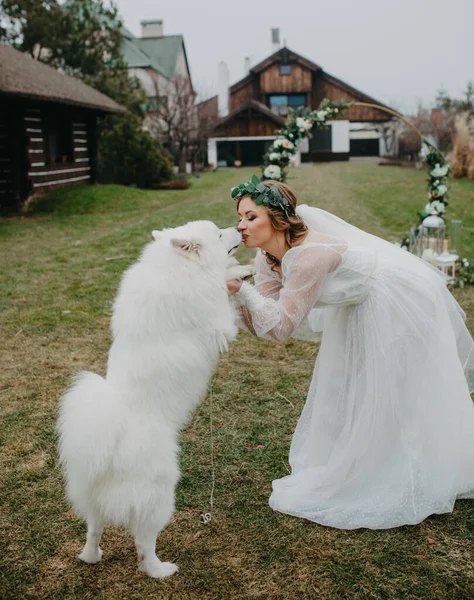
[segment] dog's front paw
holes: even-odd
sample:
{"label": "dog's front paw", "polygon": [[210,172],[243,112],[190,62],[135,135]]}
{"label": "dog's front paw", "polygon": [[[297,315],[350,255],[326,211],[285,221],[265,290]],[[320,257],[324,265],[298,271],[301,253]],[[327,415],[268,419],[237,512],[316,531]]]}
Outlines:
{"label": "dog's front paw", "polygon": [[147,564],[143,563],[139,566],[139,570],[145,573],[149,576],[153,578],[165,578],[170,576],[174,574],[179,568],[176,564],[169,562],[162,562],[157,559],[156,562],[154,560],[152,564]]}
{"label": "dog's front paw", "polygon": [[95,564],[101,561],[103,553],[99,546],[97,549],[89,548],[86,546],[78,557],[82,561],[88,564]]}
{"label": "dog's front paw", "polygon": [[254,265],[235,265],[227,269],[226,276],[227,281],[235,279],[240,280],[245,280],[255,275],[255,269]]}

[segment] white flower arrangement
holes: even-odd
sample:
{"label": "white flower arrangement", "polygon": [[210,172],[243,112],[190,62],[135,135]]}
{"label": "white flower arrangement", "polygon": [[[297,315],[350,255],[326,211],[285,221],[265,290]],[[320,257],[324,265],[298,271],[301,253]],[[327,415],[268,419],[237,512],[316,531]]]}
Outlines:
{"label": "white flower arrangement", "polygon": [[443,202],[438,200],[434,200],[434,201],[427,203],[424,210],[428,215],[436,215],[436,216],[440,215],[444,213],[446,208],[444,203]]}
{"label": "white flower arrangement", "polygon": [[279,180],[281,176],[281,168],[277,165],[269,165],[264,169],[263,173],[265,178],[270,179]]}
{"label": "white flower arrangement", "polygon": [[438,196],[442,196],[446,194],[447,192],[447,186],[443,185],[439,185],[437,188],[437,192]]}
{"label": "white flower arrangement", "polygon": [[269,160],[272,161],[279,160],[280,158],[280,154],[275,152],[273,152],[269,154]]}
{"label": "white flower arrangement", "polygon": [[299,117],[299,118],[296,119],[296,126],[301,132],[308,131],[312,129],[312,124],[310,120]]}
{"label": "white flower arrangement", "polygon": [[439,163],[436,163],[435,167],[430,173],[431,176],[435,178],[439,178],[447,176],[447,175],[449,171],[449,164],[445,164],[442,168]]}

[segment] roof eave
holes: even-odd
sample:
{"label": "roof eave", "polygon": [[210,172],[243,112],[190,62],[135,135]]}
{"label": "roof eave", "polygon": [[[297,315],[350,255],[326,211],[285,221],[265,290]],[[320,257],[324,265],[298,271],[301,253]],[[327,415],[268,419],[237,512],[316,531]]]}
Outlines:
{"label": "roof eave", "polygon": [[100,106],[91,103],[87,103],[50,96],[47,97],[37,94],[21,92],[12,92],[0,90],[0,96],[15,97],[25,99],[35,100],[48,103],[52,103],[78,107],[99,112],[115,114],[125,114],[128,110],[124,107],[117,104],[117,108]]}

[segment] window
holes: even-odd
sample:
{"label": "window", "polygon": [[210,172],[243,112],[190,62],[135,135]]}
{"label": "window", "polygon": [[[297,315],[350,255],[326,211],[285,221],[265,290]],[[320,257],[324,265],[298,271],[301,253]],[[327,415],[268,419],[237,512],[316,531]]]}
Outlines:
{"label": "window", "polygon": [[72,137],[72,120],[59,111],[55,114],[53,113],[49,114],[45,120],[45,143],[48,162],[51,165],[68,162],[72,162],[73,158]]}
{"label": "window", "polygon": [[332,151],[332,127],[330,124],[327,129],[313,129],[312,134],[314,135],[310,140],[310,150],[313,152],[323,152]]}
{"label": "window", "polygon": [[292,68],[290,64],[280,64],[280,75],[291,75]]}
{"label": "window", "polygon": [[306,94],[294,94],[282,95],[270,95],[269,100],[270,108],[274,113],[282,115],[287,115],[289,107],[295,109],[306,105]]}

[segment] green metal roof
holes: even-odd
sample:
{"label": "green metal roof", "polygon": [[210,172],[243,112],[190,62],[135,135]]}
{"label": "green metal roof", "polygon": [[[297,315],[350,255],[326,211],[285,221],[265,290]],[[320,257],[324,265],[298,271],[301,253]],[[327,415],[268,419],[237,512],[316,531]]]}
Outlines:
{"label": "green metal roof", "polygon": [[175,73],[178,55],[183,44],[183,36],[179,35],[173,35],[167,36],[147,38],[131,38],[127,36],[123,36],[122,41],[122,51],[125,60],[129,67],[152,67],[168,79],[172,79]]}
{"label": "green metal roof", "polygon": [[163,73],[168,79],[172,79],[175,73],[178,56],[183,43],[183,37],[180,35],[166,36],[155,38],[142,38],[137,40],[139,48],[154,59],[163,69]]}
{"label": "green metal roof", "polygon": [[121,50],[125,61],[129,67],[142,68],[150,67],[157,68],[152,58],[141,51],[139,47],[131,40],[122,36],[121,46]]}

